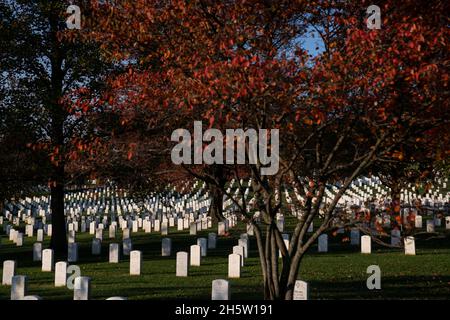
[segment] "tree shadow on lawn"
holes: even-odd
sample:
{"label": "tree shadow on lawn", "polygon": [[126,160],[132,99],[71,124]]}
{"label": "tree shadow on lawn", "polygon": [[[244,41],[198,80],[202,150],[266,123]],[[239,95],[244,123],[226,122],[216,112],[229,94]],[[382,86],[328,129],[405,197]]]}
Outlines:
{"label": "tree shadow on lawn", "polygon": [[428,276],[407,276],[381,277],[381,290],[369,290],[366,285],[366,279],[359,281],[322,281],[308,280],[310,291],[311,299],[374,299],[379,300],[392,299],[396,300],[411,299],[450,299],[450,276]]}
{"label": "tree shadow on lawn", "polygon": [[[101,291],[97,291],[93,299],[104,299],[113,296],[124,296],[131,300],[192,300],[211,300],[211,283],[204,285],[200,284],[196,285],[174,285],[147,287],[135,286],[130,286],[119,290],[115,289],[102,289]],[[238,300],[259,300],[263,298],[262,294],[263,290],[263,286],[248,286],[238,284],[232,280],[229,280],[230,284],[230,289],[231,299]],[[95,291],[95,287],[93,287],[93,291]]]}
{"label": "tree shadow on lawn", "polygon": [[[434,299],[445,300],[450,298],[450,286],[446,283],[450,282],[450,277],[442,277],[438,283],[430,276],[423,276],[419,277],[394,277],[382,278],[381,290],[368,290],[364,281],[309,281],[310,295],[311,300],[375,300]],[[210,300],[211,284],[188,284],[182,283],[178,285],[169,284],[149,287],[145,287],[145,283],[139,286],[132,283],[120,288],[116,286],[101,288],[93,281],[92,292],[92,299],[102,300],[114,296],[123,296],[131,300]],[[262,300],[263,285],[242,285],[230,278],[231,300]],[[44,298],[57,299],[57,294],[53,291],[47,295],[38,290],[31,290],[29,294],[41,294]]]}

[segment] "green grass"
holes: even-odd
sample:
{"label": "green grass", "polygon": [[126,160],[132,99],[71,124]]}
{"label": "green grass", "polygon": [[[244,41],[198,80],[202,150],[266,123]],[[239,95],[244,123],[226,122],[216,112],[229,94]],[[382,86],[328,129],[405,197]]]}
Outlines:
{"label": "green grass", "polygon": [[[416,241],[416,256],[405,256],[402,251],[378,247],[372,244],[372,255],[363,255],[359,253],[359,248],[340,242],[342,235],[336,237],[330,236],[329,252],[319,254],[315,245],[302,261],[299,278],[309,282],[311,299],[448,299],[450,295],[450,238],[447,232],[447,238]],[[190,236],[188,231],[179,232],[174,228],[170,228],[170,238],[172,238],[172,257],[161,257],[161,236],[157,233],[146,234],[142,232],[132,234],[133,249],[142,250],[144,260],[140,276],[129,276],[129,257],[122,257],[121,264],[108,264],[108,250],[110,242],[119,242],[122,236],[119,232],[116,241],[108,239],[108,235],[105,231],[101,256],[91,256],[91,241],[93,236],[88,234],[77,235],[77,241],[80,246],[79,256],[81,260],[77,264],[81,269],[82,275],[92,277],[92,299],[105,299],[112,296],[124,296],[134,300],[149,299],[210,299],[211,281],[220,278],[227,279],[227,257],[244,229],[244,225],[239,225],[228,238],[218,237],[217,249],[207,251],[209,256],[202,258],[201,267],[190,267],[188,278],[175,277],[175,255],[177,251],[189,251],[189,246],[196,243],[198,237],[207,237],[208,230],[200,231],[197,236]],[[0,263],[11,258],[18,261],[16,274],[28,275],[28,295],[37,295],[49,300],[72,300],[73,292],[66,288],[57,288],[53,287],[54,273],[41,272],[41,262],[32,262],[32,248],[35,238],[25,238],[24,247],[17,247],[2,234],[0,249]],[[231,299],[262,299],[262,289],[261,274],[255,239],[251,237],[250,256],[246,260],[240,279],[230,279]],[[379,265],[382,273],[381,290],[368,290],[366,286],[367,268],[371,264]],[[0,300],[9,299],[11,287],[0,285]],[[49,239],[45,237],[44,248],[48,247]]]}

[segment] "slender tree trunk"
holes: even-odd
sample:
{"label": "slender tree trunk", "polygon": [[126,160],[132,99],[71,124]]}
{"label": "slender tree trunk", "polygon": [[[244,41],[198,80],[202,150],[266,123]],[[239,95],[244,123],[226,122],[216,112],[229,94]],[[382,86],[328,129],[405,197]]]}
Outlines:
{"label": "slender tree trunk", "polygon": [[51,200],[52,222],[52,234],[50,247],[54,250],[55,257],[64,258],[67,256],[67,247],[66,228],[64,210],[64,167],[60,166],[55,167],[54,183],[51,188]]}
{"label": "slender tree trunk", "polygon": [[54,148],[55,156],[52,164],[53,168],[51,190],[52,230],[51,247],[54,251],[55,257],[67,257],[67,245],[66,230],[64,210],[64,190],[65,168],[64,131],[64,122],[67,115],[66,111],[60,101],[60,99],[63,95],[63,83],[64,79],[63,62],[65,58],[65,54],[58,39],[59,23],[60,19],[56,11],[52,11],[48,17],[50,26],[50,39],[52,42],[52,51],[50,56],[51,66],[51,83],[50,96],[51,96],[49,109],[51,117],[51,141]]}
{"label": "slender tree trunk", "polygon": [[210,205],[208,214],[212,219],[212,224],[216,224],[221,221],[225,220],[224,216],[223,215],[223,194],[220,188],[219,188],[215,186],[210,186],[212,197],[211,205]]}
{"label": "slender tree trunk", "polygon": [[268,225],[266,229],[265,250],[265,256],[266,262],[265,260],[266,271],[265,288],[265,292],[266,290],[268,295],[264,298],[267,300],[273,300],[274,294],[274,290],[272,280],[272,268],[271,257],[270,242],[271,234],[270,229],[270,225]]}
{"label": "slender tree trunk", "polygon": [[295,282],[297,279],[299,268],[298,269],[300,262],[298,265],[297,263],[296,269],[293,273],[294,276],[293,276],[289,278],[285,289],[284,298],[286,300],[291,300],[293,299],[293,295],[295,284]]}
{"label": "slender tree trunk", "polygon": [[279,270],[278,266],[279,260],[278,251],[276,243],[275,235],[273,230],[273,226],[271,231],[272,233],[270,246],[272,265],[272,278],[274,290],[274,294],[273,299],[277,301],[280,297],[279,276]]}
{"label": "slender tree trunk", "polygon": [[264,289],[264,299],[268,300],[269,298],[270,300],[270,291],[269,287],[267,270],[265,256],[264,244],[260,227],[256,225],[254,225],[255,237],[256,237],[257,245],[261,267],[263,277]]}
{"label": "slender tree trunk", "polygon": [[211,204],[209,210],[209,215],[212,219],[212,223],[215,224],[226,219],[223,215],[223,197],[224,193],[222,191],[226,183],[226,178],[224,174],[224,170],[223,165],[214,164],[212,168],[212,174],[219,185],[212,183],[211,182],[208,186],[212,196]]}

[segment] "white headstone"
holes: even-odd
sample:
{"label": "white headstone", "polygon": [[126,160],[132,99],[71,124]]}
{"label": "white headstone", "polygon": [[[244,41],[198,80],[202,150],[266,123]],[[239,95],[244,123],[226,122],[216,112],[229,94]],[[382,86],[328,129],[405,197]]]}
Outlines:
{"label": "white headstone", "polygon": [[367,235],[365,235],[361,237],[361,253],[365,253],[370,254],[371,252],[371,237]]}
{"label": "white headstone", "polygon": [[23,246],[23,233],[18,232],[16,235],[16,241],[15,239],[16,245],[17,246]]}
{"label": "white headstone", "polygon": [[132,250],[132,243],[130,238],[126,238],[128,239],[123,240],[123,255],[126,256],[130,255],[130,253]]}
{"label": "white headstone", "polygon": [[135,250],[130,252],[130,275],[140,275],[141,271],[142,261],[142,252],[137,250]]}
{"label": "white headstone", "polygon": [[37,241],[39,242],[43,242],[44,238],[44,230],[42,229],[38,229],[37,232]]}
{"label": "white headstone", "polygon": [[103,240],[103,228],[98,228],[97,230],[96,228],[95,234],[95,238],[101,240]]}
{"label": "white headstone", "polygon": [[203,257],[207,256],[207,239],[205,238],[198,238],[197,241],[197,245],[199,245],[201,249],[201,256]]}
{"label": "white headstone", "polygon": [[88,277],[77,277],[76,279],[75,277],[74,290],[74,300],[89,300],[90,296],[90,285],[91,279]]}
{"label": "white headstone", "polygon": [[179,277],[187,277],[188,275],[188,258],[189,254],[186,252],[177,252],[176,259],[176,276]]}
{"label": "white headstone", "polygon": [[139,221],[135,220],[133,221],[132,222],[132,232],[134,233],[138,232],[138,222]]}
{"label": "white headstone", "polygon": [[34,230],[33,225],[26,225],[26,232],[25,232],[28,237],[33,237]]}
{"label": "white headstone", "polygon": [[414,237],[407,237],[404,239],[405,253],[407,255],[414,255],[416,254],[415,249],[415,241]]}
{"label": "white headstone", "polygon": [[193,266],[200,266],[201,258],[201,249],[199,245],[191,245],[190,248],[190,265]]}
{"label": "white headstone", "polygon": [[92,240],[92,244],[91,249],[92,255],[100,255],[101,253],[101,240],[97,238],[95,238]]}
{"label": "white headstone", "polygon": [[217,279],[212,281],[212,300],[228,300],[230,299],[229,288],[229,283],[227,280],[221,279]]}
{"label": "white headstone", "polygon": [[55,281],[54,283],[55,287],[64,287],[66,286],[67,274],[67,269],[68,263],[64,261],[60,261],[55,264]]}
{"label": "white headstone", "polygon": [[401,242],[401,231],[396,229],[391,231],[391,246],[399,246]]}
{"label": "white headstone", "polygon": [[11,290],[11,300],[20,300],[24,297],[25,297],[27,289],[27,277],[23,275],[17,275],[12,277]]}
{"label": "white headstone", "polygon": [[427,220],[426,223],[426,231],[430,233],[435,232],[435,224],[434,220]]}
{"label": "white headstone", "polygon": [[328,236],[327,234],[323,234],[318,237],[318,252],[328,252]]}
{"label": "white headstone", "polygon": [[191,223],[190,226],[190,235],[196,235],[197,233],[197,224],[195,223]]}
{"label": "white headstone", "polygon": [[209,233],[208,236],[208,249],[215,249],[216,247],[217,237],[216,233]]}
{"label": "white headstone", "polygon": [[248,258],[249,244],[249,240],[247,239],[239,239],[238,241],[238,245],[244,247],[244,258]]}
{"label": "white headstone", "polygon": [[212,228],[212,218],[211,217],[207,217],[207,228]]}
{"label": "white headstone", "polygon": [[144,220],[143,223],[143,228],[145,233],[151,233],[151,221],[147,220]]}
{"label": "white headstone", "polygon": [[77,262],[78,260],[78,243],[69,243],[68,246],[68,262]]}
{"label": "white headstone", "polygon": [[16,268],[16,262],[13,260],[5,260],[3,263],[2,286],[3,285],[11,285],[13,276],[15,276]]}
{"label": "white headstone", "polygon": [[241,266],[244,266],[244,247],[240,246],[233,246],[233,254],[237,254],[241,256]]}
{"label": "white headstone", "polygon": [[155,220],[154,223],[154,231],[156,232],[160,232],[160,228],[161,224],[160,225],[160,220]]}
{"label": "white headstone", "polygon": [[161,224],[161,235],[168,235],[168,226],[167,221],[163,221]]}
{"label": "white headstone", "polygon": [[171,250],[172,242],[170,238],[163,238],[162,241],[162,256],[170,256],[171,254]]}
{"label": "white headstone", "polygon": [[228,257],[228,277],[231,278],[240,278],[241,260],[241,256],[238,254],[230,254]]}
{"label": "white headstone", "polygon": [[10,229],[9,232],[9,240],[14,242],[14,243],[16,242],[16,238],[18,231],[14,230],[15,229]]}
{"label": "white headstone", "polygon": [[178,231],[182,231],[183,229],[183,219],[179,218],[177,220],[177,229]]}
{"label": "white headstone", "polygon": [[53,271],[54,258],[54,254],[52,249],[44,249],[42,252],[42,271],[45,272],[49,272]]}
{"label": "white headstone", "polygon": [[201,228],[203,229],[207,229],[208,227],[208,222],[206,218],[202,218],[201,221]]}
{"label": "white headstone", "polygon": [[423,226],[422,220],[422,216],[420,215],[416,215],[415,218],[415,228],[422,228]]}
{"label": "white headstone", "polygon": [[37,242],[33,244],[33,261],[42,261],[42,244],[41,242]]}
{"label": "white headstone", "polygon": [[52,225],[50,224],[48,225],[47,226],[47,234],[50,238],[52,235]]}
{"label": "white headstone", "polygon": [[304,281],[300,280],[296,280],[294,288],[293,296],[293,300],[308,300],[308,283]]}
{"label": "white headstone", "polygon": [[125,240],[130,238],[130,229],[126,228],[122,230],[123,232],[122,239]]}
{"label": "white headstone", "polygon": [[96,226],[96,222],[94,221],[92,221],[89,226],[90,234],[93,235],[95,234]]}
{"label": "white headstone", "polygon": [[360,245],[360,231],[357,229],[352,229],[350,234],[351,236],[351,245]]}
{"label": "white headstone", "polygon": [[114,225],[110,225],[109,228],[109,237],[110,239],[114,239],[116,236],[116,226]]}
{"label": "white headstone", "polygon": [[119,248],[119,244],[115,243],[111,243],[109,246],[109,263],[119,263],[119,257],[120,253]]}
{"label": "white headstone", "polygon": [[218,225],[218,235],[221,236],[225,235],[226,229],[226,227],[225,222],[219,222]]}

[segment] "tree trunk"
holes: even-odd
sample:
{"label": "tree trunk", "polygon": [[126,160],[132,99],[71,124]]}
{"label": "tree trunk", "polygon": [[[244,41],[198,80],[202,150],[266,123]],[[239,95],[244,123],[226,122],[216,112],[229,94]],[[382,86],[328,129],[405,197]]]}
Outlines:
{"label": "tree trunk", "polygon": [[64,210],[64,188],[65,172],[64,127],[64,122],[67,116],[67,112],[64,105],[59,102],[63,94],[63,83],[64,79],[63,62],[65,58],[65,54],[58,39],[59,25],[60,19],[56,11],[52,10],[48,18],[50,26],[50,39],[52,43],[52,51],[50,55],[51,67],[51,76],[50,103],[49,108],[51,119],[51,143],[54,148],[55,156],[52,162],[52,178],[51,191],[52,229],[51,247],[54,251],[55,257],[60,257],[62,258],[67,256],[67,247],[66,228]]}
{"label": "tree trunk", "polygon": [[223,213],[223,194],[221,190],[215,186],[211,186],[210,188],[212,195],[212,199],[211,204],[209,208],[209,215],[212,219],[212,223],[215,224],[226,219],[224,218]]}
{"label": "tree trunk", "polygon": [[401,184],[398,182],[394,182],[390,184],[391,192],[391,197],[393,202],[400,201],[401,188]]}
{"label": "tree trunk", "polygon": [[265,272],[263,272],[264,278],[264,300],[278,300],[281,298],[280,293],[279,270],[278,269],[278,248],[276,244],[274,232],[273,228],[275,227],[272,221],[267,227],[266,232],[266,237],[264,243],[265,268]]}
{"label": "tree trunk", "polygon": [[299,269],[300,264],[302,259],[297,260],[294,264],[291,264],[290,269],[291,269],[289,273],[293,273],[292,274],[289,278],[285,288],[283,289],[285,290],[284,297],[285,300],[293,300],[293,294],[295,285],[295,281],[297,280]]}
{"label": "tree trunk", "polygon": [[208,184],[208,188],[211,193],[212,197],[211,205],[210,205],[208,214],[212,219],[212,224],[217,224],[217,223],[225,220],[225,217],[223,215],[223,195],[224,197],[223,189],[226,183],[226,180],[224,174],[224,170],[223,165],[219,165],[215,164],[212,168],[212,174],[219,186],[213,183]]}
{"label": "tree trunk", "polygon": [[54,183],[51,188],[51,200],[52,222],[52,234],[50,246],[54,251],[55,257],[61,258],[65,258],[67,255],[67,246],[66,229],[64,209],[64,167],[58,166],[55,169]]}

